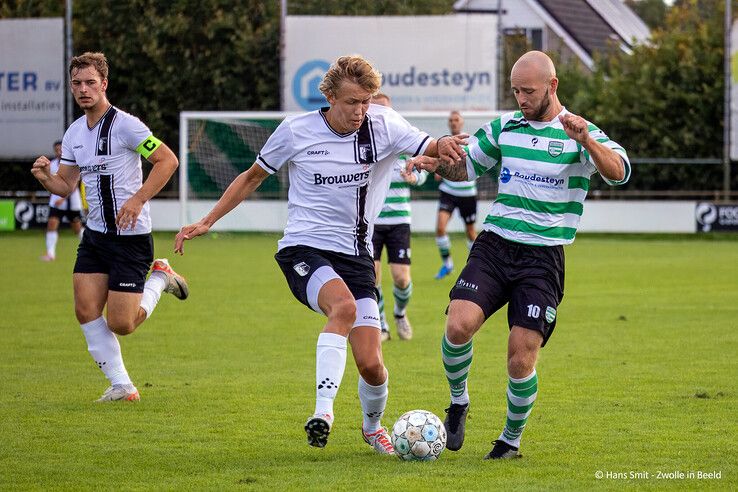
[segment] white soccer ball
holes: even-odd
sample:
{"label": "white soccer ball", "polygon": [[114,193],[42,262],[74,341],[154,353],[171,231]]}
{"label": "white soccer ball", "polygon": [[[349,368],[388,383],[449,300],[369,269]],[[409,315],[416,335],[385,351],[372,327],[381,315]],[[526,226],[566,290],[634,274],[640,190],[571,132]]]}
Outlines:
{"label": "white soccer ball", "polygon": [[436,460],[445,448],[447,438],[446,431],[441,420],[434,413],[424,410],[413,410],[404,414],[397,420],[392,429],[391,439],[397,455],[400,459],[408,461],[429,461]]}

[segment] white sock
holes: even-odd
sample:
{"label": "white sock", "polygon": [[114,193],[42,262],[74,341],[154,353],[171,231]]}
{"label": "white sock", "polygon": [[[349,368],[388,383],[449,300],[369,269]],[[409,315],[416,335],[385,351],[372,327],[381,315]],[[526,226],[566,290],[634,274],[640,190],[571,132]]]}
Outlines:
{"label": "white sock", "polygon": [[146,313],[147,320],[150,315],[151,315],[159,300],[163,291],[167,287],[168,280],[166,276],[163,272],[155,271],[149,277],[145,284],[140,306]]}
{"label": "white sock", "polygon": [[123,362],[119,343],[115,335],[108,328],[105,318],[101,316],[100,318],[81,325],[88,346],[88,350],[96,363],[105,375],[112,385],[125,384],[132,384]]}
{"label": "white sock", "polygon": [[380,429],[380,421],[385,409],[388,396],[388,378],[381,385],[375,386],[370,385],[359,375],[358,390],[363,416],[363,431],[367,433],[373,433]]}
{"label": "white sock", "polygon": [[333,415],[333,404],[345,370],[347,351],[347,338],[333,333],[321,333],[318,338],[316,353],[316,398],[315,413]]}
{"label": "white sock", "polygon": [[46,248],[48,256],[55,257],[56,246],[58,239],[58,231],[46,231]]}

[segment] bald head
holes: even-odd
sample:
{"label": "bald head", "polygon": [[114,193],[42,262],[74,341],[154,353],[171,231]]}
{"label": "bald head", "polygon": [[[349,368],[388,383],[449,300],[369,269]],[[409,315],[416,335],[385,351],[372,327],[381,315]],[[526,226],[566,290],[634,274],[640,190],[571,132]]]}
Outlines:
{"label": "bald head", "polygon": [[514,65],[511,72],[511,78],[524,74],[529,77],[534,77],[539,81],[547,82],[556,77],[556,73],[554,64],[550,57],[544,53],[539,51],[529,51],[521,56]]}
{"label": "bald head", "polygon": [[553,62],[545,53],[538,51],[529,51],[519,58],[512,68],[510,80],[513,93],[523,114],[528,120],[539,121],[549,121],[559,113],[562,107],[556,94],[558,83]]}

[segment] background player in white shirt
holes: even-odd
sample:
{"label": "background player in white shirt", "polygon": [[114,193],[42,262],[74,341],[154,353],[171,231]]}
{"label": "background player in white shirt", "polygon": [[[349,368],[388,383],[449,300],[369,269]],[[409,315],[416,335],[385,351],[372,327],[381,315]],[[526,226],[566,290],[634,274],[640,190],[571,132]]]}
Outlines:
{"label": "background player in white shirt", "polygon": [[[50,209],[46,233],[46,254],[39,258],[43,261],[54,261],[56,257],[56,246],[58,239],[58,229],[62,220],[66,217],[74,233],[81,239],[83,230],[81,219],[82,202],[79,188],[75,187],[74,191],[67,197],[62,197],[51,193],[49,204]],[[53,146],[55,157],[50,162],[50,173],[55,174],[59,168],[62,151],[62,141],[56,141]]]}
{"label": "background player in white shirt", "polygon": [[[438,281],[453,272],[453,260],[451,254],[451,243],[446,231],[447,225],[454,211],[458,209],[459,215],[464,222],[468,248],[470,249],[477,235],[475,227],[477,208],[477,189],[475,180],[455,182],[437,175],[436,178],[441,180],[439,187],[439,205],[436,226],[436,242],[443,263],[435,277]],[[459,111],[451,111],[448,121],[449,130],[451,135],[460,135],[463,131],[464,120]]]}
{"label": "background player in white shirt", "polygon": [[[110,386],[98,401],[136,400],[141,399],[126,370],[116,335],[130,335],[153,311],[163,291],[182,299],[188,295],[186,281],[172,270],[165,259],[153,261],[153,242],[147,202],[165,185],[178,166],[178,159],[167,146],[153,136],[148,128],[136,118],[112,106],[106,97],[108,65],[104,54],[87,52],[71,60],[69,70],[72,95],[85,114],[70,126],[62,141],[61,165],[56,173],[51,173],[49,160],[43,156],[34,161],[32,173],[49,192],[64,197],[75,191],[80,175],[85,184],[89,210],[87,224],[77,255],[73,276],[76,315],[85,336],[90,354],[110,382]],[[146,181],[142,183],[141,154],[154,165]],[[152,273],[147,281],[146,276],[151,265]],[[102,314],[107,305],[107,320]]]}
{"label": "background player in white shirt", "polygon": [[[285,164],[289,165],[288,223],[275,256],[294,296],[305,305],[327,317],[327,322],[318,338],[316,356],[316,402],[314,414],[305,424],[308,444],[324,448],[334,421],[333,404],[344,373],[348,338],[359,373],[359,396],[363,415],[362,432],[364,440],[381,454],[393,454],[389,435],[379,422],[386,406],[388,374],[383,363],[371,244],[372,227],[388,189],[393,163],[400,154],[437,156],[437,143],[426,134],[414,128],[392,109],[369,103],[380,87],[381,75],[361,56],[345,56],[337,59],[324,76],[319,88],[331,106],[315,111],[286,118],[269,138],[252,166],[233,181],[213,209],[199,222],[183,227],[175,239],[175,251],[182,253],[185,240],[207,233],[214,223],[243,201],[268,177]],[[463,151],[455,139],[445,138],[443,154],[458,158]]]}
{"label": "background player in white shirt", "polygon": [[[412,327],[405,312],[411,299],[413,288],[410,271],[411,259],[411,249],[410,245],[411,235],[410,227],[411,221],[410,191],[409,186],[421,186],[426,180],[428,175],[426,171],[405,172],[407,156],[401,156],[394,164],[388,195],[375,223],[373,239],[376,281],[378,296],[378,303],[382,327],[381,338],[383,342],[391,338],[389,326],[386,320],[384,305],[384,298],[381,286],[381,252],[386,247],[393,284],[394,307],[393,312],[398,336],[402,340],[412,339]],[[372,98],[372,103],[391,107],[390,97],[383,93],[379,93]]]}

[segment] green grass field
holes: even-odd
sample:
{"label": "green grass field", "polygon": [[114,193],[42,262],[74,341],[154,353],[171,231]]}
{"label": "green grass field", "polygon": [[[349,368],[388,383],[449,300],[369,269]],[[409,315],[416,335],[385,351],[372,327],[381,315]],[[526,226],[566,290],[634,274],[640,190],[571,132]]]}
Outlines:
{"label": "green grass field", "polygon": [[[176,268],[190,280],[191,296],[185,303],[165,295],[153,316],[132,335],[121,339],[126,365],[143,398],[139,403],[94,404],[108,383],[92,361],[74,314],[70,276],[77,242],[69,232],[62,233],[56,263],[40,263],[44,238],[41,231],[0,235],[1,311],[0,323],[0,489],[71,489],[459,490],[614,489],[625,487],[673,489],[738,488],[738,361],[738,236],[581,236],[567,251],[566,291],[555,334],[541,354],[539,396],[522,440],[523,459],[503,462],[481,461],[503,426],[505,411],[506,313],[495,314],[475,338],[475,354],[470,377],[472,403],[464,448],[456,453],[445,451],[437,463],[409,463],[376,455],[361,439],[356,370],[350,357],[336,404],[337,419],[327,449],[313,449],[306,444],[302,426],[314,407],[314,347],[323,320],[293,299],[273,257],[277,235],[222,234],[188,243],[185,257],[171,257],[173,234],[156,234],[157,257],[168,255]],[[414,296],[408,312],[416,334],[411,342],[389,341],[383,349],[390,376],[390,395],[384,423],[388,427],[405,411],[421,407],[442,416],[449,397],[439,353],[448,291],[456,276],[438,282],[432,278],[440,262],[432,237],[420,235],[413,240]],[[463,239],[453,237],[458,272],[466,253]],[[698,480],[697,472],[719,472],[720,478]],[[390,288],[385,268],[385,293]]]}

